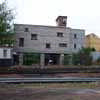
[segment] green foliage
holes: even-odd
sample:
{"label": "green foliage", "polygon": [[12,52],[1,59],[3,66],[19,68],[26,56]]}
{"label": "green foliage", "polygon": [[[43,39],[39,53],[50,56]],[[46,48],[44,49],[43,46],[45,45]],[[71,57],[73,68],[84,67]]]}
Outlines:
{"label": "green foliage", "polygon": [[92,56],[90,55],[93,50],[93,48],[83,48],[77,53],[73,54],[72,61],[73,64],[76,65],[91,65],[92,63]]}
{"label": "green foliage", "polygon": [[23,62],[24,65],[30,65],[35,64],[39,64],[40,60],[40,54],[36,53],[24,53]]}
{"label": "green foliage", "polygon": [[73,53],[72,56],[72,64],[77,65],[81,64],[80,63],[80,57],[79,53],[75,54],[77,53]]}
{"label": "green foliage", "polygon": [[93,50],[91,51],[96,51],[96,49],[94,48],[90,48]]}
{"label": "green foliage", "polygon": [[14,18],[12,10],[8,8],[6,1],[4,1],[4,2],[0,4],[0,33],[4,32],[2,33],[7,32],[11,32],[13,29],[13,25],[12,27],[13,23],[13,20]]}
{"label": "green foliage", "polygon": [[11,45],[15,43],[16,42],[12,39],[0,39],[0,45],[3,46],[7,44],[9,45],[7,46],[13,46]]}
{"label": "green foliage", "polygon": [[64,65],[68,65],[70,63],[70,59],[71,59],[70,55],[65,54],[64,57]]}
{"label": "green foliage", "polygon": [[8,8],[7,3],[5,0],[4,2],[0,3],[0,46],[13,46],[15,42],[13,38],[14,33],[14,29],[13,24],[14,18],[13,11],[12,10]]}

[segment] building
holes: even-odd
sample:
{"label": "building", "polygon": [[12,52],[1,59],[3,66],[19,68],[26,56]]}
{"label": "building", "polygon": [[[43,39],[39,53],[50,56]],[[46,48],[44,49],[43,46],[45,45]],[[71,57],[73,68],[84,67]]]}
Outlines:
{"label": "building", "polygon": [[100,52],[100,38],[96,35],[93,33],[92,33],[86,36],[86,47],[95,48],[96,51],[99,52]]}
{"label": "building", "polygon": [[[16,40],[15,51],[17,54],[19,58],[19,64],[24,64],[23,59],[27,61],[27,57],[32,61],[33,59],[33,63],[34,63],[34,59],[29,58],[31,57],[27,54],[32,54],[36,57],[35,58],[39,59],[39,62],[41,66],[47,65],[50,59],[51,60],[53,61],[53,64],[60,64],[60,65],[64,64],[64,59],[66,55],[70,55],[74,52],[78,52],[83,46],[84,48],[85,36],[85,31],[82,29],[74,29],[67,27],[67,16],[58,16],[58,18],[56,20],[57,26],[51,26],[35,25],[19,24],[15,24]],[[37,60],[36,62],[38,62]]]}
{"label": "building", "polygon": [[9,66],[13,65],[13,51],[14,41],[14,37],[13,39],[14,35],[15,34],[4,32],[0,32],[0,67],[4,67],[5,66],[9,67]]}

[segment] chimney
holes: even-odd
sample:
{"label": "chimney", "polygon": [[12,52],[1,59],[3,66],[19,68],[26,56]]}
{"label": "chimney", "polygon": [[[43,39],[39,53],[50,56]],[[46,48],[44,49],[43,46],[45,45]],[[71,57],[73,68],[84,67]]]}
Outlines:
{"label": "chimney", "polygon": [[57,26],[60,26],[67,27],[67,16],[58,16],[56,20]]}

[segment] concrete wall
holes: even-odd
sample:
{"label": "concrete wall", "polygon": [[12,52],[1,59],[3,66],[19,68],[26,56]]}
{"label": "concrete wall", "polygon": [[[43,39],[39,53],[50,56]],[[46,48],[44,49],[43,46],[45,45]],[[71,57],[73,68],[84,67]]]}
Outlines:
{"label": "concrete wall", "polygon": [[[85,31],[84,30],[76,29],[72,29],[71,32],[71,36],[70,41],[71,39],[71,44],[72,52],[76,52],[81,49],[81,48],[85,46]],[[74,44],[76,44],[76,49],[74,48]],[[74,36],[76,33],[76,38],[74,38]]]}
{"label": "concrete wall", "polygon": [[[32,52],[49,53],[63,53],[67,54],[68,53],[77,52],[80,48],[84,46],[85,33],[84,30],[77,29],[65,28],[63,27],[49,26],[32,25],[31,25],[15,24],[16,40],[16,45],[15,47],[16,51],[23,52]],[[24,47],[19,47],[19,38],[24,38],[25,42],[24,40]],[[36,40],[31,40],[31,34],[36,34],[38,35],[38,39]],[[64,37],[57,37],[57,32],[62,32],[64,35]],[[59,43],[67,43],[67,47],[59,47]],[[46,43],[50,43],[51,44],[51,48],[47,49],[48,48],[45,48]],[[29,28],[29,32],[24,32],[25,27],[26,28]],[[77,46],[76,50],[73,46],[75,42]],[[77,34],[77,39],[74,39],[74,34]]]}

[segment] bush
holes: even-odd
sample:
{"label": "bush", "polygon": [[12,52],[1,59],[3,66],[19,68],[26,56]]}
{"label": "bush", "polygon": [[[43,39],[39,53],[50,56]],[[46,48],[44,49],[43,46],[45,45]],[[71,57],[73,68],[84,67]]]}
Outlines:
{"label": "bush", "polygon": [[24,65],[30,65],[35,64],[39,64],[40,60],[40,54],[36,53],[24,53],[23,62]]}
{"label": "bush", "polygon": [[78,53],[74,53],[72,56],[72,63],[75,65],[91,65],[92,63],[92,56],[89,54],[94,50],[90,48],[82,48]]}
{"label": "bush", "polygon": [[71,56],[66,54],[64,56],[64,65],[68,65],[70,62]]}

